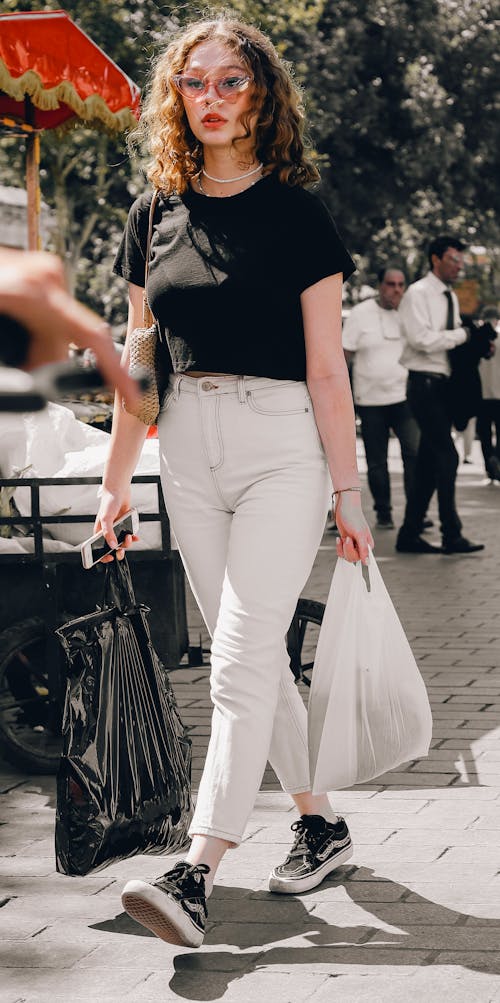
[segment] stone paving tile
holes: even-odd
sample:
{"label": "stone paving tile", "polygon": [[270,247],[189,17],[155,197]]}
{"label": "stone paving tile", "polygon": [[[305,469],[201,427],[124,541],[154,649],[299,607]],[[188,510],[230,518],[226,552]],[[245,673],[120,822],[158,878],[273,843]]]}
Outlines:
{"label": "stone paving tile", "polygon": [[334,997],[345,1003],[360,1003],[365,1000],[376,1003],[421,1003],[422,999],[433,1001],[448,999],[455,1003],[491,1003],[499,988],[494,977],[467,973],[467,985],[463,984],[463,973],[432,964],[415,972],[411,970],[406,977],[401,977],[399,973],[387,975],[372,968],[366,970],[364,974],[354,975],[338,973],[327,978],[310,999],[310,1003],[330,1003]]}
{"label": "stone paving tile", "polygon": [[465,953],[467,954],[451,951],[444,951],[439,953],[436,959],[436,963],[446,965],[451,964],[455,964],[476,970],[490,973],[495,975],[500,976],[500,951],[482,951],[478,950]]}
{"label": "stone paving tile", "polygon": [[[43,896],[54,895],[61,897],[72,896],[77,889],[79,895],[84,897],[95,896],[98,892],[102,893],[110,883],[110,879],[106,876],[96,877],[89,876],[81,878],[69,878],[63,875],[53,873],[47,877],[39,877],[16,875],[12,877],[3,877],[2,882],[2,892],[7,895],[15,895],[38,900]],[[77,881],[78,889],[74,888]]]}
{"label": "stone paving tile", "polygon": [[500,790],[469,786],[465,788],[443,788],[438,791],[434,788],[428,787],[417,790],[407,789],[404,794],[387,789],[380,792],[378,796],[382,801],[403,797],[409,799],[413,797],[420,799],[434,800],[444,803],[450,799],[458,804],[462,803],[467,807],[497,800],[500,806]]}
{"label": "stone paving tile", "polygon": [[87,954],[91,951],[91,947],[82,942],[81,938],[71,943],[65,943],[63,938],[59,938],[55,941],[44,942],[40,935],[35,939],[31,938],[18,941],[12,939],[6,940],[0,945],[0,971],[5,968],[15,968],[19,967],[39,969],[55,969],[64,971],[71,968]]}
{"label": "stone paving tile", "polygon": [[427,879],[423,878],[414,879],[409,876],[405,880],[404,901],[413,902],[431,901],[461,911],[465,923],[469,915],[476,916],[480,915],[486,920],[497,917],[500,900],[500,892],[498,881],[489,879],[475,872],[463,878],[457,876],[456,870],[446,878],[436,877]]}
{"label": "stone paving tile", "polygon": [[496,813],[490,812],[488,809],[488,814],[482,814],[473,822],[473,828],[482,829],[491,829],[498,832],[500,831],[500,807]]}
{"label": "stone paving tile", "polygon": [[[196,1000],[202,1003],[223,998],[225,1003],[253,1003],[257,1000],[272,1000],[278,1003],[295,1003],[308,1000],[326,979],[325,973],[303,972],[286,975],[272,971],[252,971],[251,974],[240,974],[233,978],[224,977],[224,973],[204,972],[181,972],[176,974],[169,985],[176,993],[175,997],[165,997],[179,999]],[[162,989],[165,985],[162,975],[155,975],[147,981],[147,991],[150,995],[142,997],[149,1003],[156,1003],[156,1000],[163,1000]]]}
{"label": "stone paving tile", "polygon": [[[377,877],[385,877],[390,880],[401,881],[423,881],[424,883],[433,882],[455,881],[456,882],[470,880],[474,888],[474,881],[479,885],[485,881],[489,881],[496,890],[496,894],[500,894],[500,881],[498,877],[498,865],[495,859],[475,863],[473,876],[470,871],[464,878],[459,877],[463,874],[463,868],[457,867],[458,861],[450,859],[448,852],[438,860],[420,862],[408,861],[384,862],[383,868],[377,866]],[[355,872],[350,876],[350,880],[366,880],[364,874],[365,868],[360,864],[361,875]]]}
{"label": "stone paving tile", "polygon": [[437,833],[440,843],[445,846],[453,847],[459,839],[461,849],[472,847],[493,847],[498,849],[499,845],[498,829],[474,828],[455,828],[447,830],[439,828],[436,833],[436,828],[428,829],[415,826],[409,830],[402,830],[391,835],[388,839],[386,844],[388,849],[394,846],[409,845],[415,842],[421,845],[435,845]]}
{"label": "stone paving tile", "polygon": [[56,993],[67,1003],[76,999],[95,1000],[107,999],[105,995],[122,993],[121,998],[133,998],[134,987],[146,977],[147,973],[131,972],[126,970],[107,973],[100,970],[86,973],[83,985],[81,970],[66,970],[32,969],[8,967],[1,970],[2,1003],[12,1000],[12,1003],[38,1003],[40,995],[44,994],[53,1001]]}
{"label": "stone paving tile", "polygon": [[22,876],[46,877],[52,874],[54,870],[54,854],[50,857],[20,857],[13,854],[10,856],[0,857],[0,883],[6,877]]}

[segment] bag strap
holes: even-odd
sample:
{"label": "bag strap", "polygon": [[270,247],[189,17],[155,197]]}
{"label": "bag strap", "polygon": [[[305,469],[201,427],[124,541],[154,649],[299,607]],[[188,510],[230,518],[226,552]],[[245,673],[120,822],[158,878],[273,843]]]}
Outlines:
{"label": "bag strap", "polygon": [[145,272],[143,302],[143,324],[145,328],[149,328],[155,323],[155,319],[151,311],[147,298],[147,285],[149,273],[150,255],[151,242],[153,229],[154,218],[154,214],[159,194],[158,189],[154,189],[149,212],[149,218],[147,239],[145,261]]}

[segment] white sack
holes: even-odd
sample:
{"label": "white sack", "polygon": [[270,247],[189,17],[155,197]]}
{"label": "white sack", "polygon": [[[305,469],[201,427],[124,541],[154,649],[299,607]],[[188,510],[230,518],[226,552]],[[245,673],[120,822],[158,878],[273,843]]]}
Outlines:
{"label": "white sack", "polygon": [[338,558],[318,640],[308,710],[310,776],[313,793],[322,793],[347,787],[371,780],[407,761],[428,755],[432,731],[432,718],[426,689],[405,634],[371,552],[369,566],[370,592],[364,581],[361,562],[354,564]]}
{"label": "white sack", "polygon": [[[30,478],[102,476],[110,442],[110,435],[78,420],[70,409],[50,402],[42,412],[15,414],[4,413],[0,417],[0,472],[4,478],[22,476]],[[80,485],[54,485],[40,488],[40,510],[43,515],[96,513],[99,506],[98,492],[100,484]],[[45,528],[44,535],[49,534],[56,539],[76,546],[93,533],[92,523],[53,524]],[[158,497],[156,484],[138,484],[132,486],[132,504],[142,513],[153,513],[158,511]],[[159,474],[158,440],[146,440],[135,474]],[[161,548],[160,524],[155,522],[141,524],[139,542],[133,545],[136,549]],[[15,493],[15,501],[21,515],[31,515],[30,489],[18,488]]]}

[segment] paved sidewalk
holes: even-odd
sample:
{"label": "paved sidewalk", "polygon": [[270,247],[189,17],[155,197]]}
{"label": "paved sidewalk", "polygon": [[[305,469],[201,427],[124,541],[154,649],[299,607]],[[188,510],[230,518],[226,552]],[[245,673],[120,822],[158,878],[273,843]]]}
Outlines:
{"label": "paved sidewalk", "polygon": [[[393,532],[378,533],[375,553],[421,667],[433,704],[434,736],[430,756],[358,789],[337,793],[333,805],[346,816],[355,840],[355,857],[317,890],[296,899],[266,892],[269,867],[283,857],[290,842],[289,826],[296,816],[269,769],[242,847],[226,855],[210,905],[210,924],[204,947],[195,952],[167,946],[133,923],[121,910],[119,892],[124,879],[134,875],[150,878],[168,868],[172,858],[141,857],[112,866],[83,880],[55,875],[53,858],[54,778],[28,778],[5,766],[0,776],[4,796],[0,842],[1,1003],[93,1001],[147,1003],[173,1000],[296,1003],[419,1001],[423,997],[432,1002],[500,1001],[500,576],[500,489],[484,485],[480,462],[459,472],[459,506],[466,534],[487,544],[484,554],[461,557],[395,556]],[[185,722],[193,727],[195,783],[199,775],[209,731],[208,668],[180,668],[171,675]],[[334,543],[326,533],[305,595],[325,600],[334,563]],[[394,460],[396,517],[402,513],[401,475]],[[194,642],[201,625],[190,604],[190,629]]]}

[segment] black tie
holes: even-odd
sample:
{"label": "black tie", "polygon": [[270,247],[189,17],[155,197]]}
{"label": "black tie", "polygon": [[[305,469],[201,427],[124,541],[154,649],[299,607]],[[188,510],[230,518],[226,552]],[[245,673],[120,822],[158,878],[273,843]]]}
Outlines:
{"label": "black tie", "polygon": [[451,292],[449,290],[445,290],[444,294],[447,299],[447,311],[446,326],[446,330],[452,330],[455,328],[454,315],[454,306]]}

